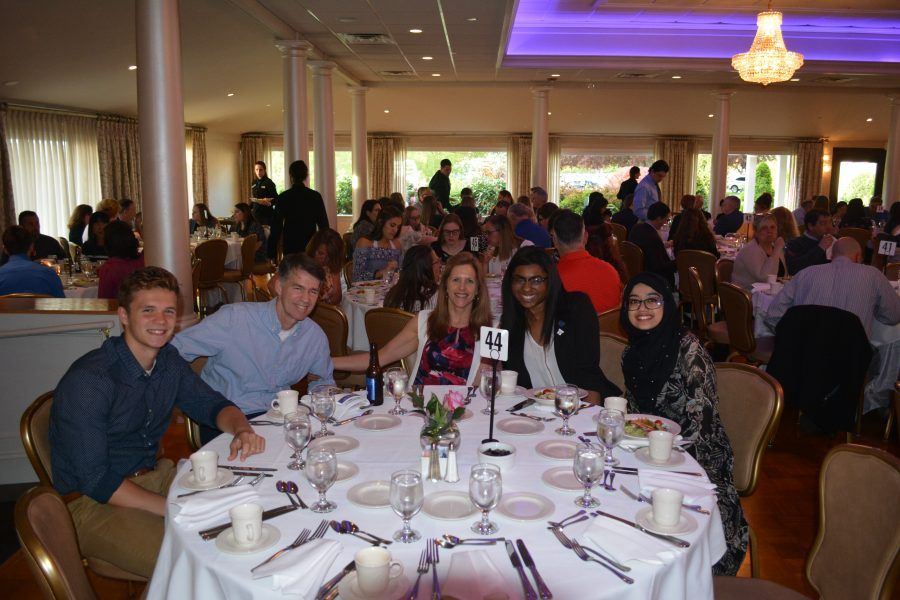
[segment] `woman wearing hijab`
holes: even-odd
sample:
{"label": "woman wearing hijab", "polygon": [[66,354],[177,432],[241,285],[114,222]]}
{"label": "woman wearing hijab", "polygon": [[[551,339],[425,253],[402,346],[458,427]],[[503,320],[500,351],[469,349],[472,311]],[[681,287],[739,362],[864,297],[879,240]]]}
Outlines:
{"label": "woman wearing hijab", "polygon": [[628,411],[665,417],[679,424],[683,438],[694,443],[686,449],[705,470],[711,482],[716,485],[717,500],[728,548],[724,556],[713,567],[713,575],[735,575],[743,560],[748,544],[748,528],[733,481],[733,451],[717,410],[718,401],[714,363],[698,339],[681,325],[675,300],[665,280],[654,273],[643,273],[630,280],[624,291],[620,320],[629,337],[629,345],[623,354],[622,367],[627,391]]}

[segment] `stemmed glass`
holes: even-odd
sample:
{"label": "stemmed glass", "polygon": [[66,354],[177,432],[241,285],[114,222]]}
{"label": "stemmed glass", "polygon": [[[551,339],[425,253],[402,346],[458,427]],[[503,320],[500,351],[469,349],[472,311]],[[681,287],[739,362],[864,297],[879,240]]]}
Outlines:
{"label": "stemmed glass", "polygon": [[329,448],[313,448],[308,453],[305,472],[307,478],[311,486],[319,492],[319,500],[310,507],[313,512],[322,513],[331,512],[338,506],[334,503],[326,500],[326,492],[337,479],[337,461],[335,453]]}
{"label": "stemmed glass", "polygon": [[394,367],[384,372],[384,380],[388,390],[394,398],[395,406],[387,412],[392,415],[404,415],[408,412],[399,405],[406,390],[408,379],[408,375],[404,369],[398,367]]}
{"label": "stemmed glass", "polygon": [[562,436],[570,436],[576,433],[575,429],[569,426],[568,421],[570,416],[575,413],[579,405],[578,388],[571,385],[564,385],[556,388],[555,406],[557,411],[563,419],[563,426],[554,431]]}
{"label": "stemmed glass", "polygon": [[390,489],[390,501],[393,511],[403,519],[403,527],[393,534],[393,540],[404,543],[411,543],[421,539],[421,534],[410,527],[410,519],[421,510],[424,500],[424,493],[422,477],[418,471],[410,470],[400,470],[392,474]]}
{"label": "stemmed glass", "polygon": [[604,460],[606,453],[601,449],[588,444],[579,444],[576,448],[576,452],[573,465],[573,470],[577,480],[584,486],[584,494],[573,502],[577,505],[584,508],[594,508],[600,505],[600,502],[591,496],[591,490],[595,483],[599,481],[604,473],[605,467]]}
{"label": "stemmed glass", "polygon": [[469,486],[469,497],[473,504],[482,511],[482,519],[471,526],[471,531],[481,535],[490,535],[498,532],[498,526],[489,520],[488,516],[490,511],[499,503],[502,493],[502,480],[499,467],[492,464],[481,463],[473,466],[470,473]]}
{"label": "stemmed glass", "polygon": [[335,401],[333,392],[329,387],[312,392],[312,400],[313,413],[321,423],[321,429],[312,436],[317,438],[334,435],[334,432],[327,430],[327,420],[334,414],[335,408]]}
{"label": "stemmed glass", "polygon": [[605,463],[609,468],[619,464],[619,460],[613,456],[612,450],[621,440],[624,435],[624,431],[625,417],[623,412],[612,409],[605,409],[600,412],[597,421],[597,431],[598,437],[601,442],[607,449]]}
{"label": "stemmed glass", "polygon": [[[481,413],[485,415],[490,415],[492,414],[490,401],[492,393],[497,384],[497,380],[496,379],[491,371],[481,373],[480,383],[479,387],[482,395],[485,399],[487,403],[486,408],[482,409]],[[493,414],[497,414],[495,409]]]}
{"label": "stemmed glass", "polygon": [[302,457],[302,453],[311,440],[311,426],[308,415],[305,411],[298,411],[285,415],[283,429],[284,437],[288,445],[295,451],[291,457],[292,461],[286,467],[292,470],[301,470],[305,468],[306,464]]}

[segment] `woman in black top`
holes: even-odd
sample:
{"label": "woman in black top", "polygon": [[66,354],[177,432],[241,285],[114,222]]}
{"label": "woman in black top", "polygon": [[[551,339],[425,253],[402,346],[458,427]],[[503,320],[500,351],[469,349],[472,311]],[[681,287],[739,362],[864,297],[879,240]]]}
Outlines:
{"label": "woman in black top", "polygon": [[105,257],[107,254],[105,247],[105,240],[104,231],[106,226],[109,222],[109,216],[104,212],[94,212],[90,218],[87,241],[82,245],[82,251],[85,256]]}
{"label": "woman in black top", "polygon": [[398,282],[388,292],[383,303],[384,307],[395,308],[414,313],[433,307],[434,294],[437,290],[440,273],[441,262],[429,246],[415,245],[405,252]]}
{"label": "woman in black top", "polygon": [[231,227],[230,233],[237,233],[241,238],[245,238],[251,234],[255,234],[260,244],[255,253],[255,262],[260,263],[266,261],[265,229],[256,221],[252,214],[252,210],[249,204],[241,202],[235,205],[235,209],[232,216],[234,221]]}
{"label": "woman in black top", "polygon": [[355,248],[357,241],[362,237],[369,237],[374,231],[375,227],[375,223],[382,208],[378,201],[373,199],[368,199],[362,204],[359,217],[352,227],[351,246]]}
{"label": "woman in black top", "polygon": [[267,175],[267,170],[265,162],[261,161],[257,161],[254,165],[254,173],[256,177],[251,186],[251,199],[253,216],[259,223],[267,225],[270,224],[274,212],[272,206],[272,202],[278,195],[276,187],[274,183]]}
{"label": "woman in black top", "polygon": [[872,228],[872,220],[866,217],[865,208],[862,199],[858,198],[852,198],[847,205],[847,210],[840,222],[840,228],[850,227],[868,229]]}
{"label": "woman in black top", "polygon": [[68,221],[68,241],[80,246],[82,243],[85,229],[88,225],[93,211],[90,205],[83,204],[76,206]]}
{"label": "woman in black top", "polygon": [[442,263],[446,263],[451,257],[462,252],[470,252],[469,238],[464,237],[464,228],[461,219],[453,213],[446,215],[442,221],[437,236],[437,240],[430,245]]}
{"label": "woman in black top", "polygon": [[518,384],[528,388],[572,384],[588,391],[588,400],[598,404],[605,396],[619,396],[621,392],[600,370],[599,325],[595,310],[588,296],[579,292],[568,293],[564,290],[556,269],[545,250],[534,246],[519,249],[510,261],[502,284],[503,310],[500,327],[509,331],[508,359],[503,368],[518,371]]}

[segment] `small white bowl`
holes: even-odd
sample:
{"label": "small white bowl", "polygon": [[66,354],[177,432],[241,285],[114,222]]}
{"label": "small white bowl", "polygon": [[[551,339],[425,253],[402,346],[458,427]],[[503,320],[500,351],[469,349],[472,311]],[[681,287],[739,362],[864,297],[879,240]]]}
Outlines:
{"label": "small white bowl", "polygon": [[[494,464],[500,468],[501,473],[506,473],[514,466],[516,453],[515,447],[510,444],[499,442],[487,442],[479,445],[477,452],[479,462],[483,463]],[[489,449],[506,450],[511,453],[504,456],[492,456],[484,454],[484,451]]]}

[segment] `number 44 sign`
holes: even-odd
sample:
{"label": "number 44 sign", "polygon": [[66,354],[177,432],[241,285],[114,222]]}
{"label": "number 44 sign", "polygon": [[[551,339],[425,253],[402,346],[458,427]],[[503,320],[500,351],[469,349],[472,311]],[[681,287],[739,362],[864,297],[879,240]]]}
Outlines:
{"label": "number 44 sign", "polygon": [[893,256],[895,252],[896,248],[896,242],[888,240],[882,240],[879,244],[878,250],[878,254],[882,255]]}
{"label": "number 44 sign", "polygon": [[509,334],[508,330],[482,326],[480,332],[480,356],[494,360],[506,361],[508,358],[508,344]]}

